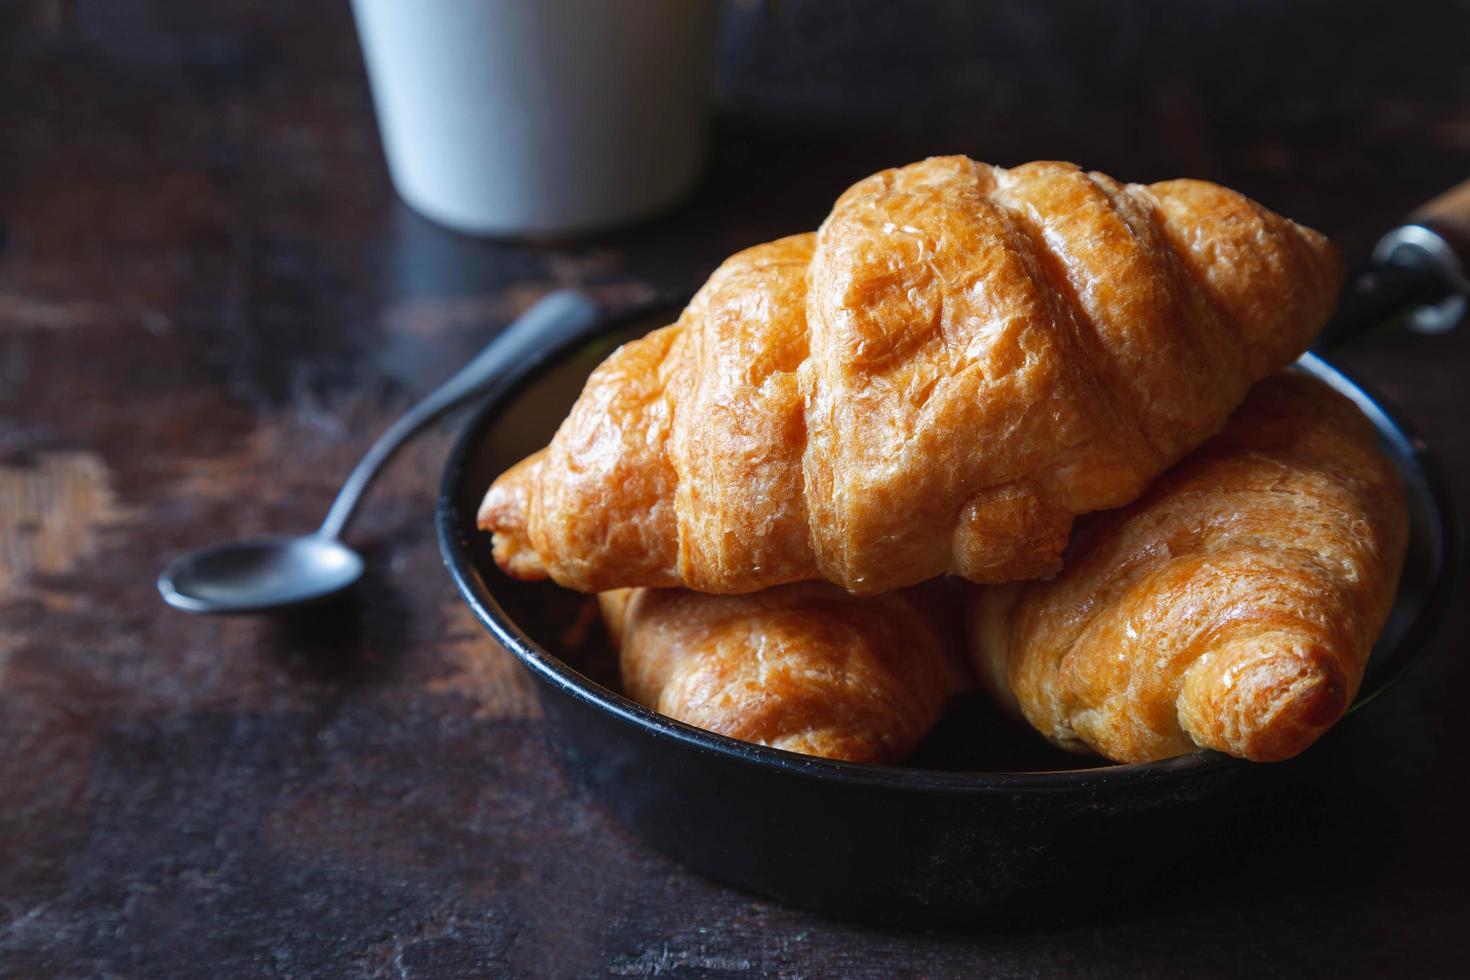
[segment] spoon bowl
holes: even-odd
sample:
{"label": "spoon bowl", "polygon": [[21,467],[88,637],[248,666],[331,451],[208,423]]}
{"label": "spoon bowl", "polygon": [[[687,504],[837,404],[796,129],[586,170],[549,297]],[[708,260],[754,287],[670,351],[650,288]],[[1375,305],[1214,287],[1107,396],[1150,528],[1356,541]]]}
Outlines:
{"label": "spoon bowl", "polygon": [[166,603],[181,610],[204,613],[239,613],[293,606],[328,598],[352,586],[363,574],[364,562],[360,555],[340,541],[317,534],[296,537],[274,536],[219,543],[187,554],[171,562],[158,577],[158,588]]}

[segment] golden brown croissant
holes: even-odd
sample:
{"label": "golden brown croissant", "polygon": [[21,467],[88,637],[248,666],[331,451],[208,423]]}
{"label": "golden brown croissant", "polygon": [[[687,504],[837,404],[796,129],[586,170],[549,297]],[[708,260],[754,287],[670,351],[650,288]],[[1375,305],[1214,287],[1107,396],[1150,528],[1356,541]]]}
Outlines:
{"label": "golden brown croissant", "polygon": [[971,610],[971,653],[987,688],[1055,743],[1127,762],[1165,758],[1205,747],[1259,762],[1284,759],[1300,753],[1340,717],[1358,689],[1369,652],[1390,611],[1405,550],[1407,515],[1398,476],[1378,449],[1375,431],[1350,402],[1307,376],[1285,373],[1258,384],[1224,431],[1159,480],[1139,501],[1117,513],[1096,516],[1074,536],[1061,574],[1052,580],[980,589]]}
{"label": "golden brown croissant", "polygon": [[681,721],[743,740],[802,753],[856,762],[891,763],[905,758],[936,723],[947,700],[974,684],[961,651],[958,606],[943,582],[871,597],[855,597],[826,583],[799,583],[745,595],[710,595],[681,590],[619,589],[599,596],[607,628],[619,647],[624,688],[631,698]]}
{"label": "golden brown croissant", "polygon": [[740,252],[721,266],[674,324],[621,348],[601,364],[548,448],[494,484],[479,515],[507,571],[590,592],[621,586],[685,586],[707,592],[744,592],[792,581],[826,579],[854,592],[876,593],[948,573],[985,583],[1029,578],[1054,571],[1075,515],[1128,503],[1161,471],[1219,428],[1253,382],[1295,359],[1330,313],[1343,272],[1327,240],[1220,186],[1187,180],[1132,186],[1061,163],[1034,163],[1008,170],[949,156],[875,174],[844,193],[816,235],[797,235]]}

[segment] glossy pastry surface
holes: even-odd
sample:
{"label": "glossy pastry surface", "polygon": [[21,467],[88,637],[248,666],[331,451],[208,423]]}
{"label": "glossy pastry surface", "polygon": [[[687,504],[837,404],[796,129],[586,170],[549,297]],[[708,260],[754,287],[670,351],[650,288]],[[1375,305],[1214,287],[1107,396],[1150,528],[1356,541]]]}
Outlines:
{"label": "glossy pastry surface", "polygon": [[616,590],[599,596],[605,622],[619,650],[624,689],[631,698],[681,721],[746,741],[812,755],[857,762],[894,763],[907,756],[936,723],[948,699],[974,685],[963,657],[959,605],[949,583],[937,583],[871,597],[856,597],[825,583],[800,583],[746,595],[710,595],[681,590]]}
{"label": "glossy pastry surface", "polygon": [[495,482],[480,512],[481,526],[495,533],[496,558],[509,573],[591,592],[624,586],[683,586],[707,592],[742,593],[789,582],[825,579],[853,592],[876,593],[948,573],[985,583],[1034,578],[1055,570],[1075,515],[1130,502],[1164,469],[1218,429],[1252,383],[1297,357],[1329,315],[1343,272],[1327,240],[1224,188],[1193,180],[1129,186],[1066,164],[1036,163],[1007,170],[948,156],[873,175],[844,193],[820,230],[747,249],[722,265],[675,324],[617,350],[596,372],[548,448]]}
{"label": "glossy pastry surface", "polygon": [[1152,760],[1206,748],[1261,762],[1296,756],[1340,717],[1357,691],[1370,651],[1391,609],[1404,556],[1408,520],[1398,476],[1378,448],[1376,432],[1351,402],[1306,375],[1284,372],[1258,385],[1224,431],[1158,480],[1140,500],[1118,512],[1095,516],[1078,528],[1061,573],[1053,580],[979,589],[971,610],[971,645],[975,666],[990,691],[1055,743],[1125,762]]}

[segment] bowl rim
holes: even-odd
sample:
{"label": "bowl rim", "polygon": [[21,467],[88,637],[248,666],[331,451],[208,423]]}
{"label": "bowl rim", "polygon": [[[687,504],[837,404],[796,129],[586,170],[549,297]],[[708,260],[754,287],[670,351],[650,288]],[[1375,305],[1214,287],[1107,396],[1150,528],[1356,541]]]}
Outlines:
{"label": "bowl rim", "polygon": [[[796,777],[899,790],[943,791],[964,794],[1028,791],[1059,791],[1135,785],[1254,765],[1211,750],[1142,763],[1109,763],[1077,769],[1025,771],[944,770],[856,763],[804,755],[710,732],[665,716],[585,677],[522,630],[496,600],[466,548],[465,519],[457,504],[466,464],[488,428],[522,390],[573,349],[667,311],[676,316],[683,301],[663,297],[599,320],[588,332],[521,362],[494,383],[463,423],[444,465],[436,511],[436,529],[443,561],[460,594],[484,629],[541,682],[654,738],[675,741],[687,748]],[[1316,353],[1308,352],[1299,361],[1309,372],[1355,402],[1376,427],[1421,472],[1433,506],[1440,565],[1424,603],[1397,646],[1375,667],[1373,688],[1360,690],[1345,714],[1353,713],[1389,689],[1419,657],[1437,628],[1452,597],[1461,562],[1462,529],[1452,493],[1438,460],[1418,433],[1390,412],[1379,395]]]}

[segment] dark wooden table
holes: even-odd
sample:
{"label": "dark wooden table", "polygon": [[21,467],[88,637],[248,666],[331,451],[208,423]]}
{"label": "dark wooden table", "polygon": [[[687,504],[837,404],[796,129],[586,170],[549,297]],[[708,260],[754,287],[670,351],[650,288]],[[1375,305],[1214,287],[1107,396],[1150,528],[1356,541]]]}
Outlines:
{"label": "dark wooden table", "polygon": [[[312,528],[355,456],[387,422],[550,286],[573,283],[616,294],[693,286],[732,249],[815,225],[839,189],[877,167],[956,150],[1001,163],[1064,157],[1134,180],[1190,175],[1221,180],[1334,235],[1353,258],[1408,207],[1470,174],[1470,9],[1461,4],[1168,3],[741,4],[729,9],[709,176],[689,204],[661,221],[587,243],[543,248],[469,240],[433,227],[397,202],[387,181],[347,5],[341,3],[33,2],[0,5],[0,975],[360,975],[887,976],[1462,975],[1470,939],[1467,610],[1456,607],[1415,673],[1293,765],[1317,805],[1287,807],[1263,856],[1190,869],[1188,886],[1118,914],[1107,883],[1057,898],[1058,925],[963,934],[873,930],[831,922],[715,886],[656,855],[570,786],[551,759],[528,679],[481,634],[443,574],[430,526],[434,491],[453,423],[418,441],[379,486],[351,535],[370,555],[373,573],[347,611],[290,620],[189,618],[161,606],[152,579],[166,555],[222,535]],[[1438,449],[1457,488],[1470,487],[1470,330],[1434,338],[1392,333],[1357,341],[1340,359],[1383,391]]]}

